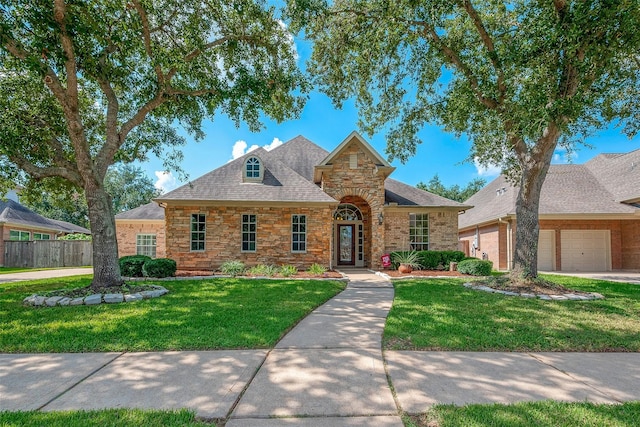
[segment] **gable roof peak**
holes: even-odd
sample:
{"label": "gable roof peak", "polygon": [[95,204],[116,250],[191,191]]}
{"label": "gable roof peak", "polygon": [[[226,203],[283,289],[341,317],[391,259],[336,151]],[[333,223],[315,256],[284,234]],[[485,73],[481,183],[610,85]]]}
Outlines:
{"label": "gable roof peak", "polygon": [[387,177],[396,169],[392,167],[389,162],[382,157],[357,131],[354,130],[331,152],[315,167],[314,180],[317,184],[321,179],[322,170],[331,165],[334,159],[342,153],[350,143],[355,141],[372,159],[380,171]]}

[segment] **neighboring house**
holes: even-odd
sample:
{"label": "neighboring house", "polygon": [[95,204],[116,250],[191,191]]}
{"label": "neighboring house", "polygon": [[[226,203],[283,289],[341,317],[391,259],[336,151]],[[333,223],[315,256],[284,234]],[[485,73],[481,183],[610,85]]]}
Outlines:
{"label": "neighboring house", "polygon": [[119,257],[130,255],[145,255],[155,258],[164,258],[166,255],[164,209],[154,202],[152,202],[127,211],[115,215],[116,227],[116,233],[118,244]]}
{"label": "neighboring house", "polygon": [[[640,149],[626,154],[602,154],[582,165],[551,165],[542,189],[539,210],[540,234],[538,248],[538,269],[542,271],[603,271],[622,269],[640,269]],[[465,202],[476,207],[459,217],[460,238],[469,254],[478,257],[484,256],[494,262],[494,267],[505,271],[511,266],[515,247],[516,207],[517,189],[500,176]]]}
{"label": "neighboring house", "polygon": [[4,266],[5,248],[4,241],[13,240],[29,241],[36,240],[52,240],[64,235],[72,233],[76,233],[91,234],[90,230],[64,221],[55,220],[44,217],[19,204],[17,201],[10,199],[4,200],[0,200],[0,266]]}
{"label": "neighboring house", "polygon": [[127,253],[133,253],[133,235],[156,234],[156,255],[166,246],[166,256],[177,261],[178,269],[205,270],[217,269],[224,261],[239,260],[251,266],[260,263],[280,265],[291,264],[303,269],[316,262],[330,267],[347,266],[380,268],[382,255],[391,251],[409,249],[454,250],[458,248],[457,220],[459,212],[471,207],[421,190],[387,177],[395,170],[358,134],[354,131],[331,154],[300,135],[270,152],[260,148],[224,165],[187,184],[156,199],[164,209],[166,244],[161,243],[161,228],[141,228],[152,217],[158,219],[155,213],[132,212],[118,215],[117,224],[120,249],[128,246]]}

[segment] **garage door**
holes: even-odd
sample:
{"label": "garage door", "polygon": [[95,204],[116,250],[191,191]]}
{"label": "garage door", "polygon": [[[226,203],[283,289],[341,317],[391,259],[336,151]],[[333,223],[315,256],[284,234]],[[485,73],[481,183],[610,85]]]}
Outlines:
{"label": "garage door", "polygon": [[555,230],[540,230],[539,234],[538,255],[538,270],[543,271],[550,271],[554,270],[555,252]]}
{"label": "garage door", "polygon": [[561,249],[562,271],[607,271],[611,269],[610,257],[609,230],[563,230],[561,233]]}

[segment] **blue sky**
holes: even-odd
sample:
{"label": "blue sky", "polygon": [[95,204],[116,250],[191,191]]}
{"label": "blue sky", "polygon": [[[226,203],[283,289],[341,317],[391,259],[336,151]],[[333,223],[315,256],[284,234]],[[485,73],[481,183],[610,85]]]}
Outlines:
{"label": "blue sky", "polygon": [[[258,133],[250,132],[245,125],[237,129],[234,123],[224,116],[219,115],[202,123],[206,136],[200,143],[188,137],[188,144],[182,149],[184,156],[182,167],[192,180],[226,163],[233,158],[234,150],[237,154],[244,153],[242,147],[278,145],[279,141],[285,142],[301,134],[330,152],[354,130],[361,131],[357,128],[358,114],[353,102],[345,102],[341,111],[335,108],[328,97],[319,92],[313,91],[299,119],[279,124],[268,120],[264,120],[264,128]],[[391,164],[397,168],[391,176],[410,185],[429,181],[436,173],[447,187],[456,184],[463,186],[476,177],[483,177],[489,182],[499,174],[499,170],[481,170],[472,162],[466,162],[471,144],[465,137],[458,138],[433,126],[427,126],[419,134],[423,142],[418,148],[416,155],[405,164],[395,161]],[[630,140],[617,129],[612,127],[593,136],[586,142],[593,147],[577,147],[572,159],[572,163],[583,163],[602,152],[627,152],[640,148],[640,136]],[[162,161],[152,156],[149,161],[140,165],[149,177],[164,191],[169,191],[187,182],[180,182],[170,174],[162,174]],[[386,144],[383,132],[370,137],[363,133],[364,138],[384,157]],[[308,44],[296,41],[301,67],[311,52]],[[566,152],[559,150],[555,153],[553,163],[567,163]]]}

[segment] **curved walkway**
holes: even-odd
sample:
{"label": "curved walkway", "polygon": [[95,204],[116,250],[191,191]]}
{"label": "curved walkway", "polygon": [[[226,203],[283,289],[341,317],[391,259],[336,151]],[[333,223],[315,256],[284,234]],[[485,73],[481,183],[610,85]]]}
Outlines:
{"label": "curved walkway", "polygon": [[[201,417],[222,420],[218,425],[234,427],[326,426],[330,427],[357,426],[402,427],[400,412],[421,413],[436,403],[504,403],[550,399],[566,401],[619,402],[640,399],[640,353],[501,353],[381,351],[381,338],[385,320],[393,299],[393,287],[389,281],[364,270],[347,271],[350,282],[345,290],[307,316],[271,350],[190,351],[178,352],[64,354],[0,354],[0,410],[59,410],[131,407],[150,409],[191,408]],[[392,396],[389,381],[393,383],[397,401]]]}

